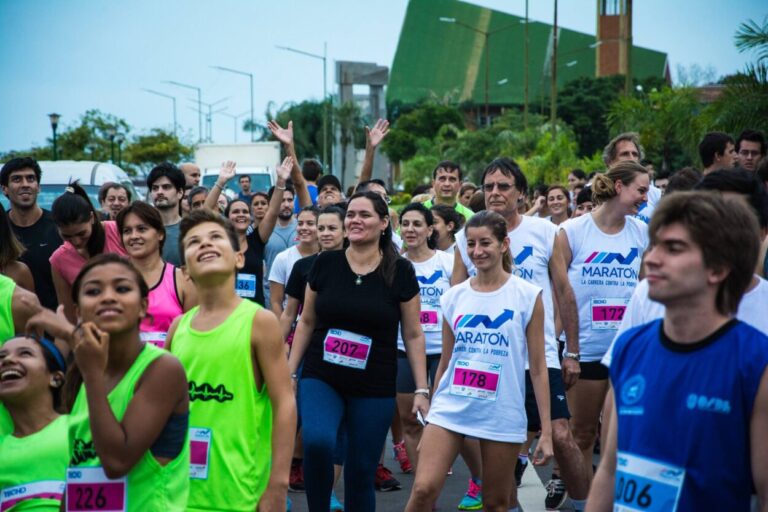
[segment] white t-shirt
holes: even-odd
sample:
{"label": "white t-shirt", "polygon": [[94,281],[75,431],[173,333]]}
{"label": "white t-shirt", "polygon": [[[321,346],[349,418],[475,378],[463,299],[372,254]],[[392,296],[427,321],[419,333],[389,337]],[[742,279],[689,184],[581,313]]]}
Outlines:
{"label": "white t-shirt", "polygon": [[[450,281],[453,263],[453,257],[441,251],[436,251],[433,257],[423,262],[411,262],[414,267],[417,279],[419,283],[421,308],[420,321],[425,337],[427,355],[439,355],[442,350],[442,320],[443,316],[440,299],[450,288]],[[400,329],[398,332],[398,349],[405,352],[405,348]]]}
{"label": "white t-shirt", "polygon": [[[643,279],[638,284],[630,300],[620,327],[610,347],[602,359],[602,364],[609,367],[611,363],[613,347],[620,334],[632,328],[664,317],[666,306],[649,298],[649,286],[647,280]],[[759,277],[755,276],[759,281],[757,286],[745,293],[739,305],[736,317],[740,320],[749,324],[768,336],[768,315],[766,315],[766,306],[768,302],[768,281]]]}
{"label": "white t-shirt", "polygon": [[648,224],[649,223],[655,209],[662,196],[662,191],[651,182],[647,195],[648,200],[640,208],[638,212],[634,217]]}
{"label": "white t-shirt", "polygon": [[510,276],[509,280],[494,292],[480,292],[473,290],[468,280],[450,289],[441,300],[445,320],[450,326],[455,338],[454,348],[447,370],[439,382],[426,420],[454,432],[483,439],[520,444],[526,439],[527,422],[524,404],[525,398],[525,362],[528,358],[526,339],[526,331],[541,289],[515,276]]}
{"label": "white t-shirt", "polygon": [[[303,257],[296,246],[292,246],[278,254],[275,258],[270,269],[268,281],[277,283],[286,286],[295,262]],[[287,301],[287,296],[284,296],[282,308],[285,308]]]}
{"label": "white t-shirt", "polygon": [[582,362],[600,361],[610,345],[621,322],[627,304],[637,284],[642,256],[648,243],[647,225],[632,217],[625,217],[625,227],[617,234],[606,234],[595,224],[592,213],[563,222],[559,227],[566,233],[572,254],[572,260],[568,269],[568,276],[576,297],[579,319],[579,346]]}
{"label": "white t-shirt", "polygon": [[[513,274],[529,282],[542,289],[542,299],[545,315],[544,323],[545,345],[545,352],[548,368],[560,369],[554,318],[555,307],[553,297],[549,272],[549,263],[554,247],[558,227],[549,221],[538,217],[522,216],[522,220],[516,228],[507,233],[510,240],[510,249],[513,261]],[[456,246],[458,250],[470,276],[475,276],[476,270],[468,255],[465,231],[463,229],[456,234]]]}

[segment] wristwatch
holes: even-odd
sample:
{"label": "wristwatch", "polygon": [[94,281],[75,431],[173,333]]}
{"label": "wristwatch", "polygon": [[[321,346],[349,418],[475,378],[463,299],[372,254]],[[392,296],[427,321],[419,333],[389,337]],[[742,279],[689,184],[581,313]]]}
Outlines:
{"label": "wristwatch", "polygon": [[573,359],[577,362],[581,361],[580,360],[580,354],[578,353],[574,353],[564,350],[562,356],[563,354],[563,358]]}

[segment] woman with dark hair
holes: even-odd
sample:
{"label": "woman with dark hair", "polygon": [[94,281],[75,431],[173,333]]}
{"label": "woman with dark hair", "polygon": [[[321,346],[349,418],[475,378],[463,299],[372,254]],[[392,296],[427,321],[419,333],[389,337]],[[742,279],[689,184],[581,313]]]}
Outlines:
{"label": "woman with dark hair", "polygon": [[11,227],[9,218],[3,206],[0,203],[0,273],[12,279],[20,286],[30,291],[34,291],[34,279],[28,266],[17,259],[25,252],[25,248],[15,235]]}
{"label": "woman with dark hair", "polygon": [[453,255],[455,247],[455,235],[461,230],[466,218],[453,208],[446,205],[433,205],[430,209],[434,217],[434,222],[433,226],[434,230],[437,235],[436,249],[447,253]]}
{"label": "woman with dark hair", "polygon": [[570,196],[568,191],[564,186],[555,184],[549,187],[546,192],[546,200],[547,208],[550,214],[549,220],[555,224],[559,225],[570,217]]}
{"label": "woman with dark hair", "polygon": [[115,254],[104,254],[92,258],[82,269],[73,283],[72,292],[81,321],[76,327],[56,315],[44,314],[32,317],[27,328],[41,328],[65,340],[73,347],[75,365],[68,372],[64,392],[65,407],[69,410],[69,465],[66,497],[68,510],[95,510],[101,509],[135,511],[158,510],[184,511],[186,507],[189,484],[189,443],[187,437],[189,410],[189,390],[184,368],[173,355],[141,340],[139,325],[146,312],[149,290],[139,271],[127,260]]}
{"label": "woman with dark hair", "polygon": [[304,301],[304,309],[297,328],[289,361],[289,367],[295,379],[302,359],[304,364],[299,385],[299,407],[303,419],[304,471],[313,476],[305,482],[310,511],[328,510],[333,480],[333,457],[339,425],[343,422],[349,438],[344,474],[346,507],[350,510],[369,511],[375,510],[374,475],[395,407],[397,355],[397,332],[399,324],[417,388],[414,392],[413,413],[425,414],[428,409],[429,390],[427,386],[424,336],[419,321],[420,307],[419,286],[411,263],[397,255],[393,242],[387,204],[380,195],[370,192],[354,194],[349,202],[344,224],[350,246],[345,250],[320,253],[310,271]]}
{"label": "woman with dark hair", "polygon": [[[411,203],[400,212],[401,234],[407,248],[403,256],[413,264],[420,290],[420,322],[424,332],[426,349],[426,370],[432,392],[435,382],[435,377],[442,349],[442,309],[440,305],[440,297],[449,289],[453,263],[453,256],[436,249],[437,232],[434,227],[436,223],[432,211],[419,203]],[[403,428],[403,441],[400,448],[405,450],[409,461],[415,465],[418,457],[417,447],[424,429],[412,412],[416,387],[413,374],[409,365],[402,336],[398,336],[398,362],[396,388],[397,394],[397,408]],[[445,207],[454,212],[453,208]],[[459,217],[464,217],[456,212]]]}
{"label": "woman with dark hair", "polygon": [[541,423],[541,434],[534,456],[535,465],[545,464],[553,453],[548,374],[544,346],[544,311],[540,288],[513,275],[506,220],[499,213],[488,211],[476,214],[467,223],[465,231],[469,256],[476,268],[477,275],[452,288],[442,296],[442,354],[436,374],[437,387],[420,445],[419,463],[413,488],[406,511],[431,511],[445,480],[447,472],[459,452],[466,437],[479,439],[482,455],[483,495],[482,504],[483,510],[506,511],[515,483],[512,467],[527,434],[525,368],[528,360]]}
{"label": "woman with dark hair", "polygon": [[61,390],[66,369],[64,356],[50,340],[19,336],[4,341],[0,349],[0,401],[6,408],[12,421],[12,431],[0,436],[0,500],[2,511],[10,512],[30,509],[55,512],[59,510],[64,493],[67,466],[69,461],[67,433],[67,417],[60,414]]}
{"label": "woman with dark hair", "polygon": [[263,192],[255,192],[251,197],[251,202],[250,206],[251,212],[253,218],[251,226],[251,231],[256,230],[261,221],[265,218],[269,207],[270,199],[267,193]]}
{"label": "woman with dark hair", "polygon": [[161,215],[155,208],[142,201],[136,201],[119,212],[116,220],[122,243],[132,263],[142,275],[145,281],[150,284],[147,313],[140,323],[140,335],[142,340],[164,348],[168,331],[175,318],[197,305],[197,296],[194,286],[181,270],[170,263],[163,260],[162,255],[166,234]]}
{"label": "woman with dark hair", "polygon": [[466,182],[461,185],[459,192],[458,199],[460,203],[464,206],[468,208],[470,207],[470,201],[475,192],[478,190],[478,187],[472,183]]}
{"label": "woman with dark hair", "polygon": [[75,181],[67,186],[64,193],[55,200],[52,206],[51,213],[60,235],[64,242],[50,257],[52,277],[59,304],[63,304],[67,318],[71,321],[75,321],[74,305],[71,299],[71,287],[76,277],[89,258],[102,253],[113,253],[125,255],[116,223],[112,221],[100,221],[100,216],[93,206],[85,190]]}

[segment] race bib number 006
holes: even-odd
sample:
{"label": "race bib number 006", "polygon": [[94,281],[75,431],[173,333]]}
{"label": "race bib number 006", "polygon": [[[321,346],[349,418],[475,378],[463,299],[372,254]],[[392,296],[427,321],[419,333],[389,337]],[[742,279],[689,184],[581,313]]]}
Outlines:
{"label": "race bib number 006", "polygon": [[617,462],[615,486],[614,512],[632,512],[636,511],[651,512],[669,512],[677,510],[677,505],[684,481],[685,475],[685,469],[662,462],[633,455],[629,453],[618,451],[617,456]]}

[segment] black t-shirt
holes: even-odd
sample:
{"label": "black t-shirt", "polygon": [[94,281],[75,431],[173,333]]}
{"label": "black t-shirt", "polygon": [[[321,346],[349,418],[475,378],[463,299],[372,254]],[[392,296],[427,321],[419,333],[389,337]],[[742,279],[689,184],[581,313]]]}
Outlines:
{"label": "black t-shirt", "polygon": [[285,293],[290,296],[298,300],[300,304],[304,304],[304,298],[310,270],[319,253],[302,258],[295,262],[291,272],[287,283],[285,287]]}
{"label": "black t-shirt", "polygon": [[[410,300],[419,293],[419,287],[412,264],[406,259],[398,257],[393,285],[387,286],[378,269],[364,276],[360,285],[356,284],[357,275],[349,267],[344,250],[319,253],[309,273],[308,284],[317,294],[315,305],[316,324],[304,362],[303,377],[316,378],[324,381],[341,393],[351,396],[394,397],[397,362],[397,335],[401,318],[401,303]],[[357,369],[324,361],[324,341],[330,328],[340,329],[371,338],[370,349],[365,369]]]}
{"label": "black t-shirt", "polygon": [[27,251],[18,259],[29,267],[34,279],[35,287],[35,292],[43,306],[56,311],[58,302],[52,279],[50,258],[54,251],[63,243],[56,226],[49,211],[43,210],[42,217],[32,225],[27,227],[20,227],[11,222],[11,226],[15,234],[25,247]]}
{"label": "black t-shirt", "polygon": [[[244,254],[245,260],[244,267],[238,271],[238,275],[236,281],[236,287],[238,294],[263,306],[265,301],[264,294],[263,280],[264,264],[264,249],[266,244],[262,241],[259,235],[258,230],[254,230],[251,234],[246,237],[248,246]],[[247,293],[240,289],[251,290],[252,283],[251,278],[255,278],[255,296],[250,296],[254,293]]]}

